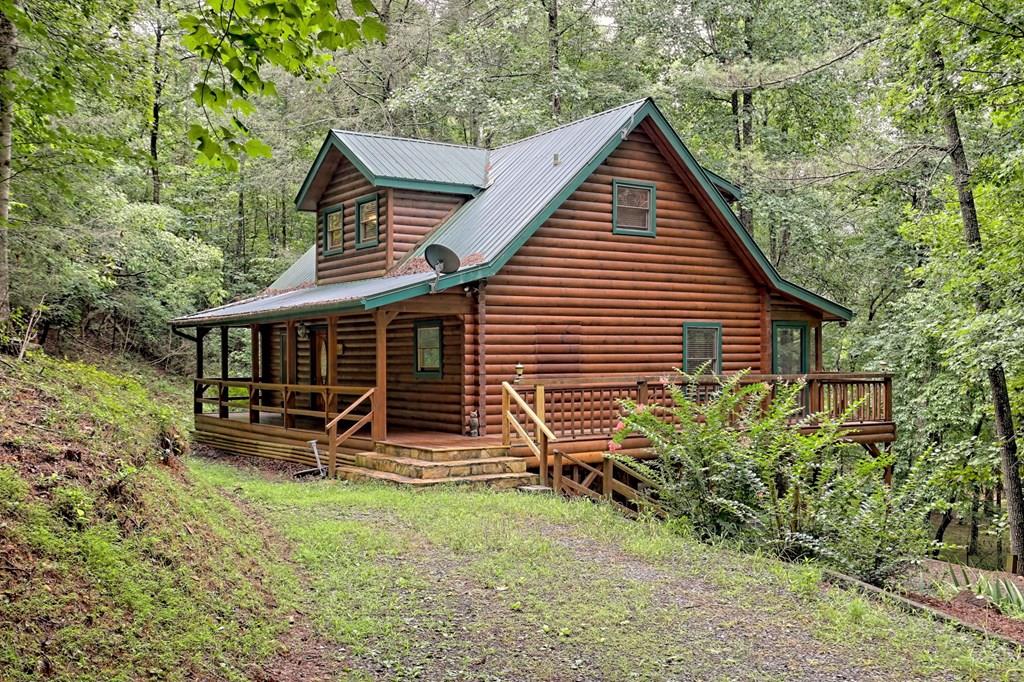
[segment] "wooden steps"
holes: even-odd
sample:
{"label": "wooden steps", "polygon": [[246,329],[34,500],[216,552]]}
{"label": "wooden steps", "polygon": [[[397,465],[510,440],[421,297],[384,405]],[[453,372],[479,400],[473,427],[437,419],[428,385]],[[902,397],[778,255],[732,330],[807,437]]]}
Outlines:
{"label": "wooden steps", "polygon": [[495,446],[476,447],[472,446],[444,447],[417,445],[411,446],[388,442],[376,443],[376,451],[356,453],[353,462],[337,467],[339,477],[355,481],[373,480],[420,487],[447,483],[486,485],[499,489],[507,489],[536,484],[538,475],[528,473],[526,459],[509,456],[507,447]]}

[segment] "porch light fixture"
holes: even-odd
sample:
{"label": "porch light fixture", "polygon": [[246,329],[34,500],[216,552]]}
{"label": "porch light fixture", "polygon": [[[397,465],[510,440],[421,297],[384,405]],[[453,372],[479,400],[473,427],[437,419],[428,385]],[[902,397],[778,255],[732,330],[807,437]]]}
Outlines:
{"label": "porch light fixture", "polygon": [[305,341],[309,336],[309,330],[308,325],[304,323],[297,324],[297,335],[298,339]]}
{"label": "porch light fixture", "polygon": [[515,367],[515,375],[514,383],[518,384],[522,382],[524,371],[524,367],[522,363],[518,362]]}

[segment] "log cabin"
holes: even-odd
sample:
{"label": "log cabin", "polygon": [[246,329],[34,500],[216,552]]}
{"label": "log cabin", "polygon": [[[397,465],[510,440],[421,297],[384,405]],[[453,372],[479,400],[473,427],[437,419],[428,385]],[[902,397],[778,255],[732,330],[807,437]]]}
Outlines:
{"label": "log cabin", "polygon": [[[723,374],[749,369],[748,381],[807,381],[804,400],[808,411],[847,416],[848,439],[875,451],[895,440],[888,375],[826,373],[822,358],[824,324],[850,320],[851,310],[781,277],[731,209],[742,190],[698,164],[652,99],[626,104],[493,149],[336,130],[329,132],[296,197],[297,210],[317,214],[317,242],[260,295],[173,320],[176,332],[196,342],[195,439],[222,450],[310,464],[322,456],[330,475],[425,485],[447,480],[487,482],[501,488],[549,478],[550,457],[566,457],[588,470],[601,461],[623,397],[645,402],[667,400],[665,385],[678,369]],[[227,343],[232,330],[245,335],[251,350],[251,367],[231,372]],[[213,330],[220,344],[220,371],[207,372],[205,346]],[[455,263],[427,263],[431,251],[455,258]],[[643,456],[643,441],[629,440],[626,451]]]}

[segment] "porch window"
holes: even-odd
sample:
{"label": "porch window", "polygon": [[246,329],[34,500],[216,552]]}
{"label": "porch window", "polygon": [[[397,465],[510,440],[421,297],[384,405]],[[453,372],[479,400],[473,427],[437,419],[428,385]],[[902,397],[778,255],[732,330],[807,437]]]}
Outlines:
{"label": "porch window", "polygon": [[420,377],[440,378],[443,372],[443,355],[442,332],[443,328],[441,320],[425,320],[416,322],[414,327],[415,343],[415,375]]}
{"label": "porch window", "polygon": [[620,180],[613,180],[613,233],[625,235],[654,237],[656,232],[655,225],[655,186],[650,183]]}
{"label": "porch window", "polygon": [[356,248],[364,248],[377,246],[379,242],[379,204],[377,195],[369,195],[356,200],[355,208],[356,218]]}
{"label": "porch window", "polygon": [[683,324],[683,351],[684,359],[683,368],[686,373],[691,374],[701,371],[705,374],[721,374],[721,323],[713,322],[688,322]]}
{"label": "porch window", "polygon": [[343,253],[343,205],[340,204],[324,209],[322,216],[323,224],[323,246],[325,255]]}

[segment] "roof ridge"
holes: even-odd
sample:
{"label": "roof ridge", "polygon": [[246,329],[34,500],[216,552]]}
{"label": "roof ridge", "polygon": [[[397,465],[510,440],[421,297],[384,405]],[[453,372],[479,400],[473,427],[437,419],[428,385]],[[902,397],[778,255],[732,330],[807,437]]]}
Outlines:
{"label": "roof ridge", "polygon": [[495,150],[502,149],[537,137],[542,136],[579,123],[623,109],[638,105],[642,103],[646,103],[650,98],[646,97],[641,99],[633,101],[580,118],[519,139],[493,148]]}
{"label": "roof ridge", "polygon": [[488,149],[484,147],[432,140],[402,136],[387,135],[342,129],[336,129],[332,128],[331,132],[335,134],[346,134],[373,137],[383,139],[395,140],[447,146],[463,149],[482,151],[487,151]]}

